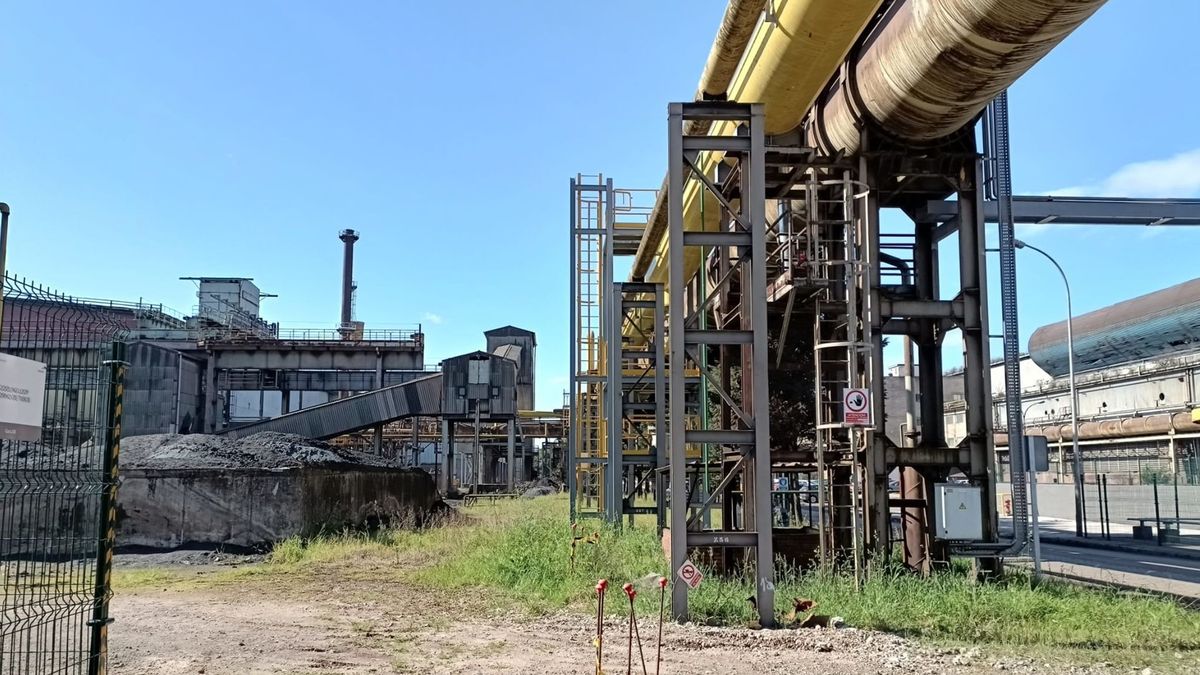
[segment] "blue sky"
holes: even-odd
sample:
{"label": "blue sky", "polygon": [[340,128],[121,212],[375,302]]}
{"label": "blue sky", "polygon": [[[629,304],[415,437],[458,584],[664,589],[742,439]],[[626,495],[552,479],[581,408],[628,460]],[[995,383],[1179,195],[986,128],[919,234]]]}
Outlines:
{"label": "blue sky", "polygon": [[[265,314],[289,327],[333,327],[337,321],[340,271],[339,228],[358,228],[358,318],[377,328],[425,324],[429,362],[482,346],[482,330],[512,322],[539,334],[539,406],[559,406],[567,367],[567,182],[576,172],[604,172],[626,187],[656,187],[664,174],[666,102],[690,98],[724,6],[723,0],[617,1],[601,3],[525,2],[399,3],[232,2],[83,4],[8,3],[3,12],[6,36],[0,42],[0,199],[13,206],[9,269],[76,295],[153,300],[190,313],[195,289],[177,276],[249,276],[280,298],[265,301]],[[1012,89],[1014,180],[1021,194],[1072,188],[1131,195],[1200,196],[1200,133],[1194,123],[1200,58],[1192,33],[1200,21],[1200,4],[1190,0],[1113,0]],[[1057,256],[1073,280],[1079,312],[1194,277],[1200,231],[1050,227],[1020,233]],[[1060,285],[1044,262],[1021,257],[1022,334],[1062,316]]]}

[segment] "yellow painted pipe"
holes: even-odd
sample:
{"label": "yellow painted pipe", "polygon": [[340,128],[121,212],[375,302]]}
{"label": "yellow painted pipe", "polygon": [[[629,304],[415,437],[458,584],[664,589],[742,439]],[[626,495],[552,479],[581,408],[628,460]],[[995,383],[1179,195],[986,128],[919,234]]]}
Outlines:
{"label": "yellow painted pipe", "polygon": [[[796,127],[879,7],[881,0],[782,0],[775,3],[773,20],[766,21],[760,18],[726,94],[727,98],[743,102],[761,102],[764,106],[767,134],[785,133]],[[632,276],[662,282],[667,276],[666,237],[666,190],[660,194],[634,262]],[[685,230],[717,229],[719,206],[711,196],[705,196],[703,223],[699,186],[693,181],[686,187],[684,202]],[[699,252],[693,249],[687,252],[684,275],[691,276],[699,267]],[[709,135],[729,135],[734,132],[731,124],[716,124],[709,131]],[[710,175],[720,158],[708,156],[703,159],[701,168]]]}

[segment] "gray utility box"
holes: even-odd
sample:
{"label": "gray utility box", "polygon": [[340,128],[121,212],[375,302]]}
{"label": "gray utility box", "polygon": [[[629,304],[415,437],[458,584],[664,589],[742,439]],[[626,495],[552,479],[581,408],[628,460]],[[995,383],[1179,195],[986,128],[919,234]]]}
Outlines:
{"label": "gray utility box", "polygon": [[936,528],[935,535],[937,539],[961,541],[977,541],[983,539],[982,489],[976,486],[948,483],[938,483],[934,487]]}

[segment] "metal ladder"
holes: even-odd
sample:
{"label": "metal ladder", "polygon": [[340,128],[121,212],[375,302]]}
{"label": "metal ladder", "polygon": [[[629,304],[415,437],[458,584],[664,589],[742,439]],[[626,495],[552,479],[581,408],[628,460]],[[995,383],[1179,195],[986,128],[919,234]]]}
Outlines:
{"label": "metal ladder", "polygon": [[847,170],[824,176],[810,168],[805,188],[806,229],[809,233],[807,255],[811,278],[820,286],[815,302],[814,341],[816,402],[815,419],[818,474],[818,522],[821,540],[820,555],[823,566],[840,566],[849,557],[857,584],[863,579],[865,539],[864,522],[863,467],[858,458],[860,448],[865,447],[865,433],[843,423],[843,396],[847,388],[867,386],[870,370],[863,361],[869,357],[872,345],[869,324],[863,319],[869,281],[866,268],[859,259],[857,219],[860,186]]}

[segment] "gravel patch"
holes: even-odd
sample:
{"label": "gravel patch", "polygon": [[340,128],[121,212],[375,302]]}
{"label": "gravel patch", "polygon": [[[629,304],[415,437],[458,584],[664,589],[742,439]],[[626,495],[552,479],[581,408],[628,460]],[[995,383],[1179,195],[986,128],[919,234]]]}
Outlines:
{"label": "gravel patch", "polygon": [[388,459],[333,446],[327,443],[292,434],[261,432],[244,438],[236,439],[216,435],[194,434],[185,435],[161,434],[130,437],[121,441],[121,468],[132,469],[282,469],[306,467],[355,466],[395,467]]}

